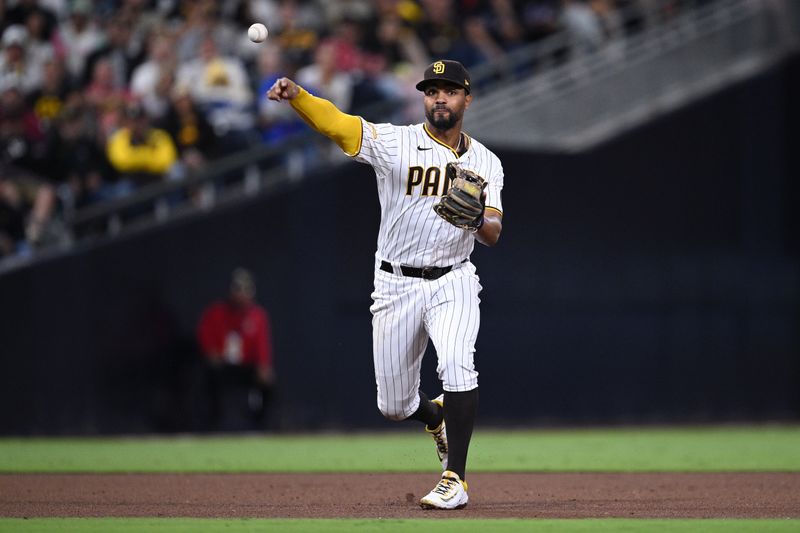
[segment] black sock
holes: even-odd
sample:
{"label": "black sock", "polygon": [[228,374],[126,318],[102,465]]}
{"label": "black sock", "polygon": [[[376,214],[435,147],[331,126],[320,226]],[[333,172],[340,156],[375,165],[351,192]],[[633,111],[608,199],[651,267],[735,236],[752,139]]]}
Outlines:
{"label": "black sock", "polygon": [[435,429],[440,425],[443,419],[443,413],[441,408],[438,404],[431,402],[425,394],[420,389],[419,393],[420,403],[418,409],[407,419],[421,421],[430,429]]}
{"label": "black sock", "polygon": [[466,460],[478,404],[478,388],[465,392],[444,392],[444,417],[446,428],[448,444],[448,464],[447,469],[459,475],[460,479],[465,480]]}

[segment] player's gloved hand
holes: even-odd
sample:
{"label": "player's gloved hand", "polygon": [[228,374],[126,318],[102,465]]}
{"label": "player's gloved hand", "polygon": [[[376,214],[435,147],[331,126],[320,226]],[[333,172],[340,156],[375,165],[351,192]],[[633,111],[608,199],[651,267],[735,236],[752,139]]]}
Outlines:
{"label": "player's gloved hand", "polygon": [[446,176],[450,185],[446,195],[433,208],[438,215],[451,224],[466,231],[475,232],[479,229],[483,222],[485,203],[485,195],[484,190],[487,184],[486,180],[472,171],[462,168],[459,163],[450,162],[446,167]]}

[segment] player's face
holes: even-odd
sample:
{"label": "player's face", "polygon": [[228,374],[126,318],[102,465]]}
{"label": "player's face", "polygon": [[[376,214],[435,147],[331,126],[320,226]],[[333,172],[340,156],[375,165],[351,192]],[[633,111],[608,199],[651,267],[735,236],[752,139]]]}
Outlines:
{"label": "player's face", "polygon": [[429,123],[438,130],[443,131],[450,130],[462,121],[464,111],[470,106],[472,95],[467,95],[465,89],[453,84],[444,82],[427,85],[423,93],[424,97],[425,114]]}

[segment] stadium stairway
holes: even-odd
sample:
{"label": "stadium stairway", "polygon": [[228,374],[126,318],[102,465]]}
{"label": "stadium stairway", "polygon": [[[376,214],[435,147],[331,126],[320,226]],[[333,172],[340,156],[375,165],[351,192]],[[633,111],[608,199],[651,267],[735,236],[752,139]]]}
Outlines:
{"label": "stadium stairway", "polygon": [[649,24],[637,34],[612,39],[599,49],[571,57],[559,64],[547,63],[548,56],[554,55],[551,46],[516,60],[513,71],[529,71],[523,79],[509,83],[499,83],[493,88],[480,94],[464,120],[467,131],[479,132],[482,141],[497,147],[554,151],[579,152],[727,86],[758,74],[779,62],[798,47],[800,32],[800,3],[792,0],[718,0],[680,13],[668,20]]}

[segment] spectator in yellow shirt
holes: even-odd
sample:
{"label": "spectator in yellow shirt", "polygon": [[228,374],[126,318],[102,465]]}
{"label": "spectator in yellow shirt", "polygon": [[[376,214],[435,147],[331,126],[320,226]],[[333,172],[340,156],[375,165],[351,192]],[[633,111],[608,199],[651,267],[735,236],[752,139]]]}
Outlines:
{"label": "spectator in yellow shirt", "polygon": [[139,186],[159,181],[166,175],[178,158],[174,143],[170,135],[165,131],[151,126],[149,119],[140,104],[129,104],[126,110],[126,125],[110,136],[106,148],[108,158],[112,166],[124,181],[130,181]]}

